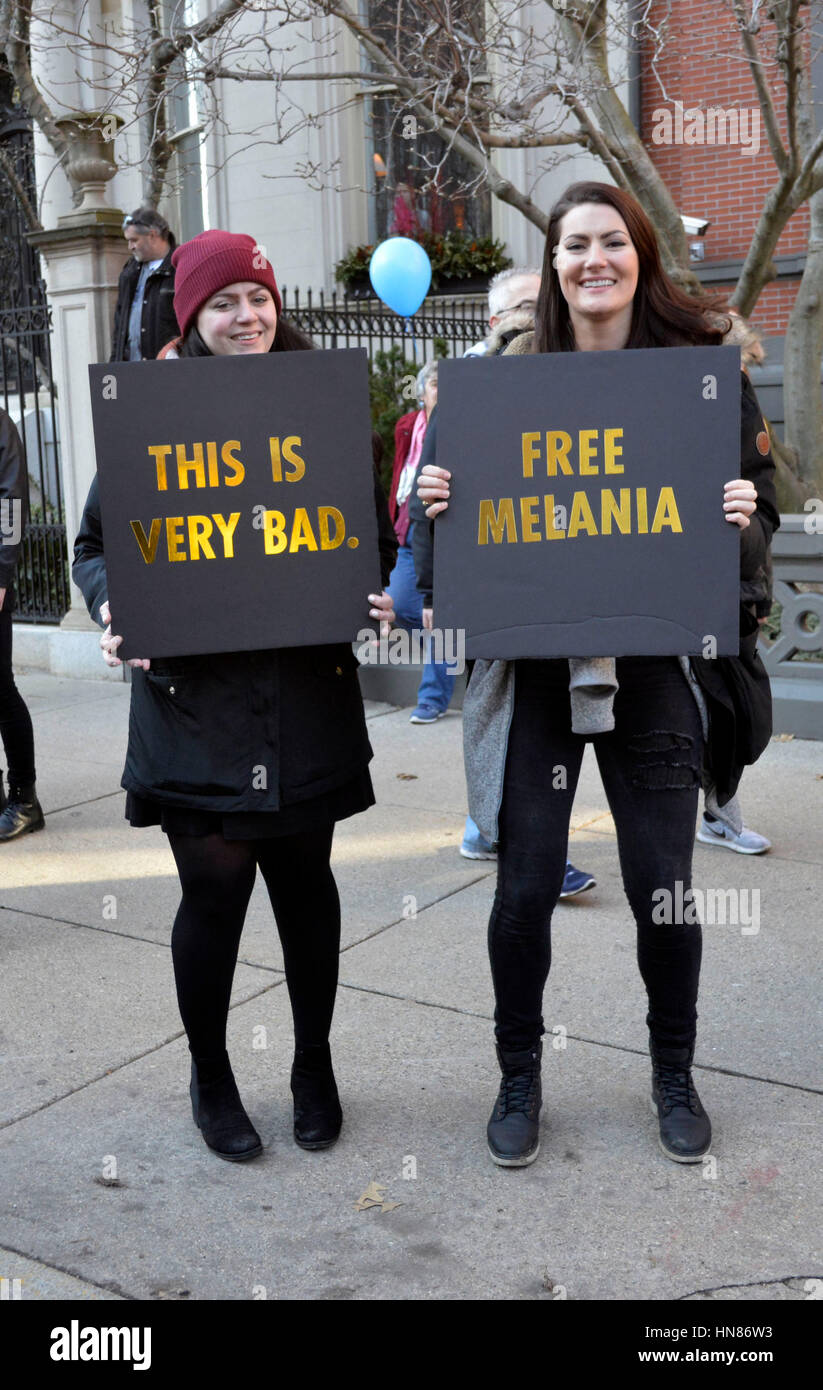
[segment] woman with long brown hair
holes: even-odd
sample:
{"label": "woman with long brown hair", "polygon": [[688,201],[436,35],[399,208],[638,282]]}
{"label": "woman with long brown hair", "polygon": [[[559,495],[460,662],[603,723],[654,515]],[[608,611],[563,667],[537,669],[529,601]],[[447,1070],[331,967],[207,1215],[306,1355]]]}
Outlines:
{"label": "woman with long brown hair", "polygon": [[[497,889],[489,925],[489,946],[496,1003],[496,1040],[503,1081],[487,1128],[490,1154],[503,1167],[533,1163],[540,1144],[542,999],[551,961],[550,921],[563,879],[569,822],[585,744],[592,741],[615,825],[624,887],[637,925],[638,965],[647,991],[654,1108],[663,1152],[677,1162],[697,1162],[710,1150],[711,1126],[692,1079],[702,932],[695,911],[685,910],[682,921],[662,922],[655,910],[661,888],[689,902],[696,813],[708,737],[711,749],[710,710],[726,697],[715,675],[699,671],[699,661],[685,657],[626,657],[590,663],[613,697],[592,701],[567,660],[477,661],[464,703],[464,737],[470,810],[485,835],[499,843]],[[508,351],[550,353],[719,344],[726,328],[716,304],[688,297],[663,271],[654,230],[639,203],[620,189],[596,181],[568,187],[550,214],[534,334],[518,338]],[[741,373],[741,476],[724,484],[724,519],[740,528],[740,573],[748,597],[765,572],[769,541],[779,523],[767,437],[749,379]],[[432,518],[448,506],[450,472],[429,466],[422,471],[419,492]],[[741,649],[752,662],[757,622],[741,603]],[[761,727],[742,731],[750,748],[768,739],[767,714]],[[558,788],[550,774],[558,764],[566,768],[565,786]],[[723,794],[733,792],[733,773],[727,769]],[[476,756],[481,730],[483,757]]]}

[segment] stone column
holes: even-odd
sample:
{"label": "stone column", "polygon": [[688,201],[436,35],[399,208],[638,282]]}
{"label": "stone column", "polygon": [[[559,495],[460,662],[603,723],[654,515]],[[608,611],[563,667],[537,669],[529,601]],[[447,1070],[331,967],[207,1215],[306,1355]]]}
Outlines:
{"label": "stone column", "polygon": [[[59,416],[60,457],[68,551],[71,556],[87,494],[96,468],[87,365],[108,360],[118,278],[126,257],[122,230],[122,212],[105,205],[105,184],[116,170],[110,155],[111,145],[94,126],[94,114],[63,118],[72,144],[71,169],[82,186],[83,202],[75,211],[58,218],[56,228],[28,234],[42,257],[53,322],[52,356]],[[109,672],[99,654],[99,629],[89,618],[81,592],[71,584],[71,608],[50,638],[50,668],[57,673],[103,677]],[[113,674],[122,679],[122,671],[116,667]]]}

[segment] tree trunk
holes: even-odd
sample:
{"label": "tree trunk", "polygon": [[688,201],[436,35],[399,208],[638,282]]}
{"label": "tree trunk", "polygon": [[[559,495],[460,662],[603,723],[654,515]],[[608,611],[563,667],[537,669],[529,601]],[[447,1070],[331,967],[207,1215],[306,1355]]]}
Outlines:
{"label": "tree trunk", "polygon": [[810,198],[811,225],[804,272],[787,327],[784,360],[785,436],[787,443],[798,452],[797,475],[813,494],[823,497],[823,390],[821,386],[821,366],[823,362],[823,189]]}

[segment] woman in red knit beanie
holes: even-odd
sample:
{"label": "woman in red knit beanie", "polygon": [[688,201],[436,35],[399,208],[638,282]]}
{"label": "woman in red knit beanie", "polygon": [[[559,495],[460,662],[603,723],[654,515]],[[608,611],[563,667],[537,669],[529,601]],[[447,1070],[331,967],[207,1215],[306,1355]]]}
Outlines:
{"label": "woman in red knit beanie", "polygon": [[[295,1052],[291,1078],[295,1141],[305,1149],[326,1148],[338,1138],[342,1117],[328,1041],[336,993],[341,909],[329,861],[335,822],[368,808],[375,801],[368,769],[371,753],[352,647],[341,644],[129,662],[134,668],[125,776],[127,819],[135,826],[160,825],[169,838],[183,893],[171,940],[178,999],[192,1057],[192,1113],[208,1146],[222,1158],[239,1162],[262,1152],[261,1140],[241,1102],[226,1050],[226,1022],[241,933],[258,867],[264,879],[280,934],[295,1030]],[[208,230],[175,250],[175,310],[182,335],[161,354],[167,359],[312,349],[311,341],[281,317],[281,299],[273,271],[261,248],[248,236]],[[120,665],[108,604],[102,530],[95,478],[77,538],[73,574],[96,621],[108,625],[100,642],[107,665]],[[390,573],[397,548],[382,490],[374,475],[383,584]],[[389,596],[368,595],[369,615],[387,622],[394,618]],[[266,767],[265,787],[253,774]],[[365,458],[348,465],[374,468]]]}

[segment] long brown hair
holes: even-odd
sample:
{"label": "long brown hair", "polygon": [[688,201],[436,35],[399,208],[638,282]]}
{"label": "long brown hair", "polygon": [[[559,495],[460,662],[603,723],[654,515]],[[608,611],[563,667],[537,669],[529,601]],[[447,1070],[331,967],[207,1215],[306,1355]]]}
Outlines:
{"label": "long brown hair", "polygon": [[535,352],[575,351],[576,345],[567,303],[561,289],[554,261],[554,252],[559,241],[562,218],[573,208],[589,203],[609,205],[617,211],[624,221],[639,261],[638,281],[632,308],[632,319],[627,348],[645,348],[662,346],[719,345],[732,324],[708,317],[725,313],[725,303],[714,298],[689,296],[675,284],[663,269],[656,234],[647,214],[633,196],[614,186],[594,181],[582,181],[569,186],[554,205],[550,213],[535,320]]}

